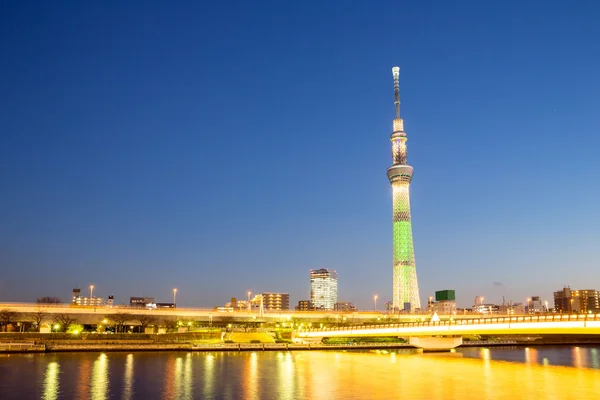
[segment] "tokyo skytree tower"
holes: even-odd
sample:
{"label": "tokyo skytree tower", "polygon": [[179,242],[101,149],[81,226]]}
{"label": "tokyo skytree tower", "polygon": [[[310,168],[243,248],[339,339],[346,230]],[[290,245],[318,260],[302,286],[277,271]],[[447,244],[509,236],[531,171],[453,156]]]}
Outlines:
{"label": "tokyo skytree tower", "polygon": [[420,301],[414,254],[410,208],[409,187],[413,173],[413,167],[407,164],[407,149],[406,145],[407,137],[403,127],[403,121],[400,117],[399,74],[399,67],[392,67],[394,83],[396,117],[393,121],[393,131],[390,137],[392,144],[393,165],[387,169],[387,175],[392,187],[393,201],[393,308],[401,310],[413,311],[420,307]]}

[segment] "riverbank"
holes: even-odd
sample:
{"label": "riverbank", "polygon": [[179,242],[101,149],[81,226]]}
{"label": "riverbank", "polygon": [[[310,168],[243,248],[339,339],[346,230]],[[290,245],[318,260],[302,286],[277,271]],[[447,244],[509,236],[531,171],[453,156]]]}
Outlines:
{"label": "riverbank", "polygon": [[[249,344],[245,343],[211,344],[204,345],[182,344],[94,344],[87,345],[83,344],[53,345],[49,346],[42,345],[24,346],[20,344],[5,344],[0,347],[0,354],[21,353],[83,352],[141,352],[156,351],[217,352],[273,351],[307,351],[316,350],[320,351],[335,350],[380,350],[411,349],[418,350],[418,348],[410,345],[401,343],[391,344],[364,344],[342,345],[306,344],[273,343]],[[479,342],[465,343],[457,348],[476,347],[545,347],[562,345],[586,345],[599,344],[600,340],[594,343],[590,342],[537,343],[529,343],[509,341]]]}
{"label": "riverbank", "polygon": [[[160,351],[213,352],[233,351],[237,352],[256,351],[364,350],[418,349],[417,347],[401,342],[391,342],[338,343],[334,344],[316,343],[294,343],[290,341],[273,341],[257,343],[244,342],[242,336],[234,344],[229,340],[223,341],[212,337],[208,338],[205,334],[187,334],[149,335],[142,334],[136,335],[91,335],[83,336],[47,334],[28,335],[28,339],[19,340],[17,335],[0,335],[0,353],[40,353],[63,352],[137,352]],[[563,335],[559,336],[535,337],[512,337],[508,340],[501,340],[497,338],[486,340],[466,340],[458,348],[471,347],[529,347],[567,345],[587,345],[600,344],[600,336],[582,336]]]}
{"label": "riverbank", "polygon": [[119,343],[107,344],[109,343],[97,344],[77,343],[27,346],[18,343],[0,345],[0,353],[25,353],[44,352],[48,353],[55,352],[124,352],[147,351],[196,351],[200,352],[245,351],[299,351],[322,350],[372,350],[381,349],[416,348],[408,344],[401,343],[387,344],[364,344],[342,345],[308,344],[278,343],[233,343],[211,344],[192,344],[188,343],[174,344],[161,344],[157,343],[149,344]]}

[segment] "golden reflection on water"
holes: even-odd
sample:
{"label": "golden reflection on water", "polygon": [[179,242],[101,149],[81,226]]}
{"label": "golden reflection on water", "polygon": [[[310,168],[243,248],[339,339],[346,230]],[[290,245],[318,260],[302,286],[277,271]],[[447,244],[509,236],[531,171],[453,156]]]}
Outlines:
{"label": "golden reflection on water", "polygon": [[258,354],[254,351],[245,356],[246,360],[244,367],[243,376],[242,387],[244,391],[246,399],[255,400],[260,400],[260,395],[258,387],[258,376],[259,372],[258,361]]}
{"label": "golden reflection on water", "polygon": [[91,388],[91,396],[92,400],[102,400],[108,397],[108,386],[109,382],[108,375],[108,359],[107,354],[103,353],[94,361],[93,366]]}
{"label": "golden reflection on water", "polygon": [[298,394],[295,393],[295,383],[294,379],[295,371],[292,353],[288,352],[284,353],[280,352],[277,355],[278,386],[278,399],[287,400],[294,399]]}
{"label": "golden reflection on water", "polygon": [[173,379],[174,385],[173,390],[175,399],[179,399],[181,396],[181,388],[182,378],[183,362],[181,357],[177,357],[175,361],[175,371]]}
{"label": "golden reflection on water", "polygon": [[122,398],[125,400],[129,400],[132,398],[133,388],[133,367],[134,369],[133,362],[133,354],[128,354],[126,358],[125,367],[125,371],[123,381],[123,394]]}
{"label": "golden reflection on water", "polygon": [[183,374],[183,399],[193,399],[193,377],[192,370],[193,372],[192,365],[192,353],[187,353],[185,360]]}
{"label": "golden reflection on water", "polygon": [[307,360],[310,364],[312,380],[310,398],[351,398],[365,396],[372,398],[437,399],[531,399],[558,398],[560,393],[568,393],[570,398],[589,396],[596,398],[600,390],[600,371],[567,367],[549,366],[545,367],[537,364],[524,364],[490,360],[488,352],[482,351],[482,360],[443,355],[389,355],[340,353],[341,357],[326,353],[311,353]]}
{"label": "golden reflection on water", "polygon": [[573,362],[573,363],[576,368],[582,368],[587,367],[587,365],[585,357],[581,348],[579,347],[575,347],[572,349],[573,355],[572,354]]}
{"label": "golden reflection on water", "polygon": [[92,364],[92,361],[88,359],[83,359],[79,367],[79,372],[78,383],[76,389],[76,399],[87,400],[89,397],[89,389]]}
{"label": "golden reflection on water", "polygon": [[215,356],[211,354],[206,354],[204,362],[204,389],[203,393],[205,398],[213,398],[214,394],[214,386],[213,384],[215,380],[214,364],[215,360]]}
{"label": "golden reflection on water", "polygon": [[167,366],[165,372],[165,378],[162,399],[193,399],[193,385],[192,362],[192,353],[187,353],[185,357],[178,356],[176,357],[169,357],[167,361]]}
{"label": "golden reflection on water", "polygon": [[525,355],[525,364],[529,365],[534,364],[538,364],[538,359],[539,353],[538,355],[538,350],[534,348],[526,348],[524,349]]}
{"label": "golden reflection on water", "polygon": [[[361,398],[384,399],[388,398],[417,399],[533,399],[538,400],[563,398],[565,393],[570,398],[597,398],[600,391],[600,369],[588,369],[600,365],[597,348],[575,347],[563,350],[561,354],[570,357],[573,367],[549,366],[547,357],[542,357],[536,348],[524,348],[513,351],[524,356],[524,363],[492,360],[492,356],[498,354],[488,349],[479,349],[479,358],[463,357],[463,353],[427,353],[375,351],[367,353],[355,352],[258,352],[230,354],[171,354],[159,360],[165,369],[155,375],[138,377],[142,382],[164,373],[162,399],[222,398],[259,399],[265,398],[290,399],[346,399]],[[76,398],[104,399],[111,397],[131,400],[137,397],[134,391],[134,354],[112,361],[125,366],[121,393],[110,393],[109,356],[101,354],[95,360],[89,357],[80,361],[78,372],[70,379],[68,366],[58,359],[45,364],[41,399],[62,399],[70,393]],[[194,363],[202,372],[194,380]],[[549,353],[551,360],[558,353]]]}
{"label": "golden reflection on water", "polygon": [[57,362],[51,362],[47,364],[44,381],[44,393],[43,400],[51,400],[58,399],[60,386],[59,385],[59,381],[60,367]]}

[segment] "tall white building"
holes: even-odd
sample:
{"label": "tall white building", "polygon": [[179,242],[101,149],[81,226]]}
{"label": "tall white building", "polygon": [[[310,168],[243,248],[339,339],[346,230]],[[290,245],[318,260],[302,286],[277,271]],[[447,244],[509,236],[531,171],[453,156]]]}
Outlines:
{"label": "tall white building", "polygon": [[338,300],[337,279],[337,272],[326,269],[319,269],[317,270],[311,270],[310,275],[311,302],[313,307],[328,310],[333,310]]}

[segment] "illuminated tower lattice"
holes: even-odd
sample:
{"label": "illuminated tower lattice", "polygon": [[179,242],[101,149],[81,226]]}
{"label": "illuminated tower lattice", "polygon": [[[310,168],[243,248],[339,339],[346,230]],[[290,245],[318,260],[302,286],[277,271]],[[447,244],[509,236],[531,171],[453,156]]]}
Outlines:
{"label": "illuminated tower lattice", "polygon": [[414,310],[420,307],[419,291],[417,278],[413,244],[409,194],[409,187],[413,172],[413,167],[407,164],[407,149],[406,145],[407,137],[403,127],[403,121],[400,117],[399,78],[400,67],[393,67],[396,117],[393,121],[393,132],[390,137],[392,144],[393,165],[387,169],[387,174],[392,187],[393,199],[393,306],[397,309],[407,309]]}

